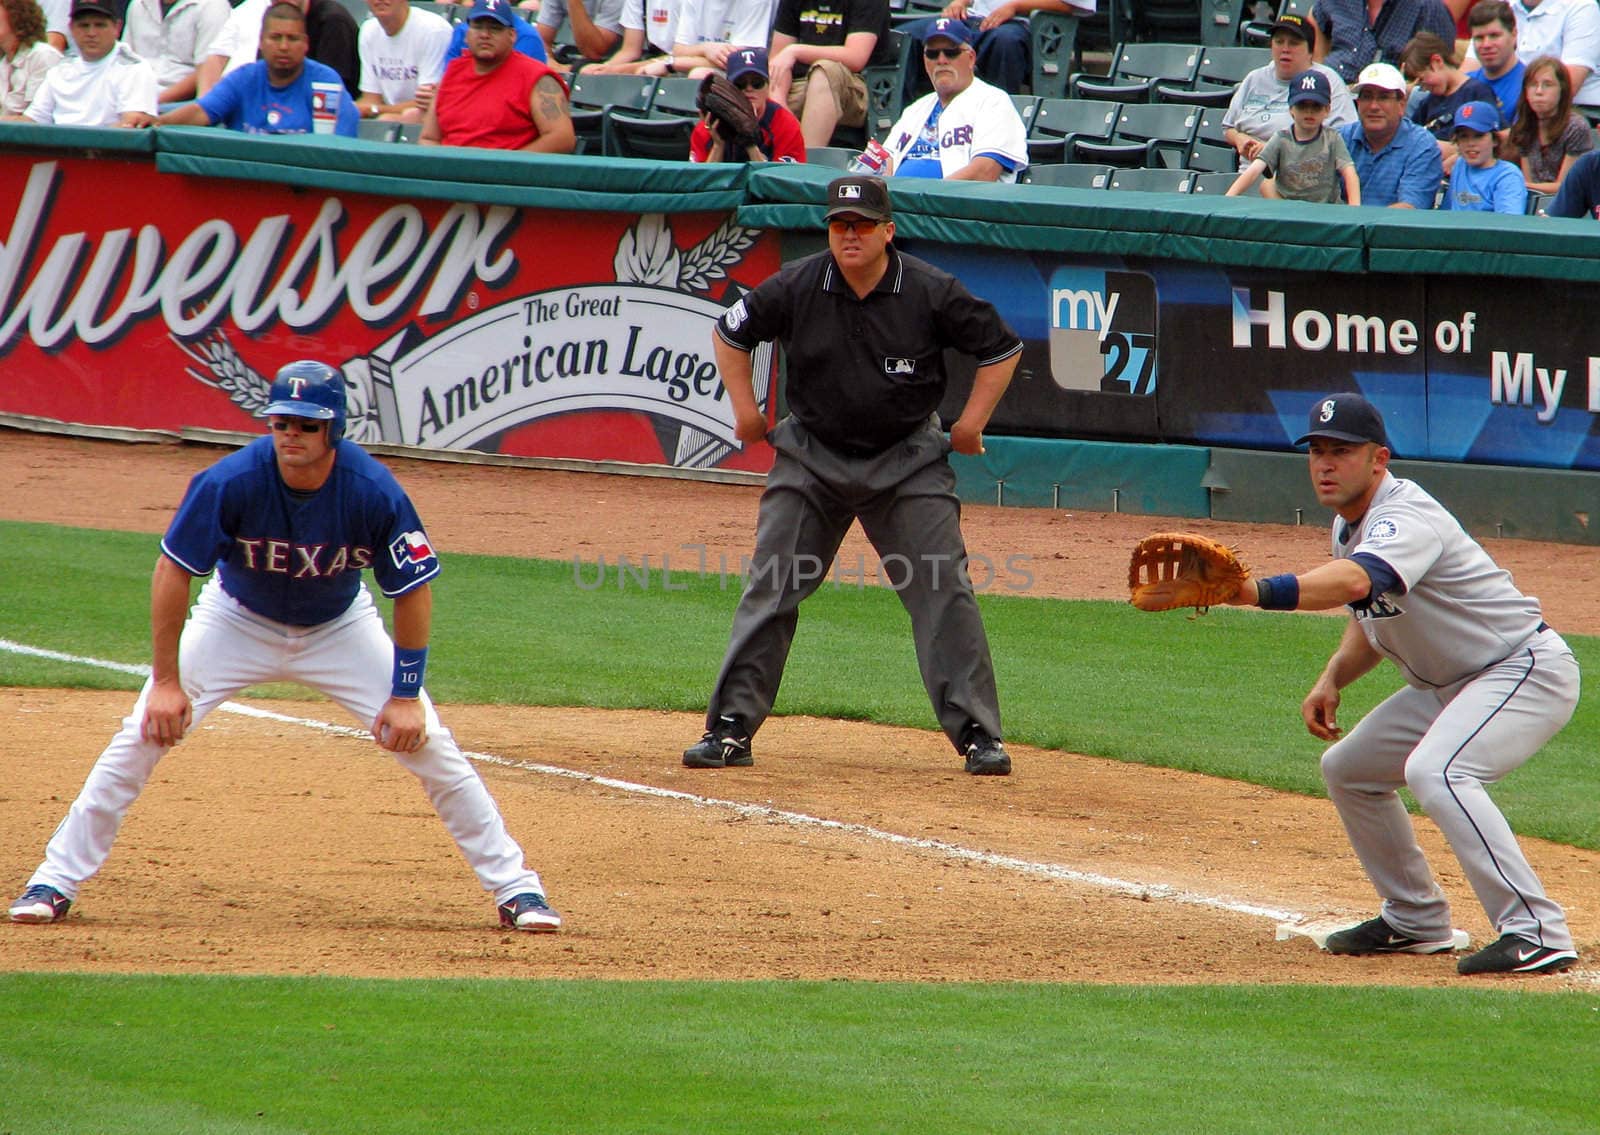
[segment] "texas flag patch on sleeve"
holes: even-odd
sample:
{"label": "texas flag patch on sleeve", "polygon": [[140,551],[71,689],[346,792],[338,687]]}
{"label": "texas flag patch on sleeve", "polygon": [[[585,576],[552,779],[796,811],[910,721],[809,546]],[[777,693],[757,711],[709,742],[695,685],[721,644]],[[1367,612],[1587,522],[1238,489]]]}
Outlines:
{"label": "texas flag patch on sleeve", "polygon": [[400,569],[414,569],[433,561],[435,554],[424,532],[420,529],[403,533],[388,547],[395,566]]}

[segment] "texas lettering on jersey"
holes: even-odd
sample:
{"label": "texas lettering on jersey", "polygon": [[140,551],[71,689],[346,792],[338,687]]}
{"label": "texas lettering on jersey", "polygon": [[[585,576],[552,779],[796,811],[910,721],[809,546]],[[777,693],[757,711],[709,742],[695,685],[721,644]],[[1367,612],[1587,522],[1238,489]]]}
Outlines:
{"label": "texas lettering on jersey", "polygon": [[286,574],[296,579],[329,577],[348,570],[360,571],[372,565],[373,549],[358,545],[309,545],[271,538],[253,538],[240,536],[234,539],[241,553],[242,566],[247,569],[277,574]]}

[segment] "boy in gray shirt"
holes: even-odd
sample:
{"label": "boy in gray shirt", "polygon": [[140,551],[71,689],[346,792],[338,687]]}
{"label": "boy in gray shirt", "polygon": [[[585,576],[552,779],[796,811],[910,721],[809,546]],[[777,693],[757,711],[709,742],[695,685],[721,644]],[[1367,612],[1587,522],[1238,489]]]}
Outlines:
{"label": "boy in gray shirt", "polygon": [[1352,205],[1360,205],[1360,186],[1353,162],[1340,134],[1324,128],[1332,98],[1327,77],[1315,70],[1304,71],[1290,80],[1289,108],[1293,122],[1290,128],[1274,135],[1251,163],[1239,174],[1226,196],[1241,196],[1270,170],[1273,179],[1262,183],[1262,196],[1322,203],[1339,203],[1341,182],[1345,199]]}

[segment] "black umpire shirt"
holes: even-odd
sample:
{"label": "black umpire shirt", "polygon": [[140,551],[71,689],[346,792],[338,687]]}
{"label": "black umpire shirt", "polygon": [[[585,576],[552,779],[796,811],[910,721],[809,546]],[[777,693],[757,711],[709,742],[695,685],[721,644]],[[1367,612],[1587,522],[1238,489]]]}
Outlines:
{"label": "black umpire shirt", "polygon": [[859,300],[827,251],[791,262],[726,311],[717,324],[718,334],[731,346],[748,353],[763,341],[778,340],[787,359],[786,392],[791,413],[812,435],[846,454],[861,456],[882,452],[911,434],[937,411],[948,381],[942,352],[949,347],[975,357],[981,366],[997,363],[1022,350],[1023,344],[990,303],[972,295],[955,277],[917,258],[901,254],[889,244],[887,272],[872,291]]}

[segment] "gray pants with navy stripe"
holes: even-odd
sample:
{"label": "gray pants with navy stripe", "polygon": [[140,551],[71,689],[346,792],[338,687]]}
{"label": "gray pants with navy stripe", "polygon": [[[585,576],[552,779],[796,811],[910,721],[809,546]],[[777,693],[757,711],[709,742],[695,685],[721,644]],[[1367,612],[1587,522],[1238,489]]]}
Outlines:
{"label": "gray pants with navy stripe", "polygon": [[1323,754],[1322,772],[1352,845],[1383,901],[1382,917],[1398,931],[1421,940],[1448,939],[1452,923],[1448,903],[1433,878],[1397,789],[1404,784],[1445,836],[1498,934],[1513,933],[1554,949],[1573,948],[1563,908],[1547,896],[1509,826],[1485,789],[1524,763],[1568,722],[1578,702],[1580,683],[1577,662],[1559,633],[1544,629],[1500,663],[1458,684],[1435,690],[1404,687],[1367,714],[1352,731]]}
{"label": "gray pants with navy stripe", "polygon": [[1002,737],[991,655],[972,587],[965,573],[966,553],[959,525],[960,510],[946,436],[931,423],[881,454],[856,459],[827,447],[789,417],[772,430],[768,439],[778,452],[760,503],[756,549],[707,714],[708,729],[724,714],[739,714],[753,733],[771,712],[794,636],[800,603],[832,576],[834,558],[852,521],[858,518],[911,620],[920,673],[941,727],[957,748],[967,727],[975,724],[996,739]]}

